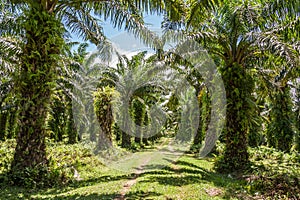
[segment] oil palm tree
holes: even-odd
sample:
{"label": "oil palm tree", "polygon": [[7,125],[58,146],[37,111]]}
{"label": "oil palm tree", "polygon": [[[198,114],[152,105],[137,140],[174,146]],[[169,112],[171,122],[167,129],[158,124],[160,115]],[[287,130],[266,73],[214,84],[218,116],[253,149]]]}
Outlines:
{"label": "oil palm tree", "polygon": [[274,55],[278,56],[287,63],[290,69],[297,67],[297,56],[296,52],[297,46],[289,43],[284,40],[284,34],[293,35],[293,41],[299,40],[299,3],[292,1],[283,2],[275,1],[223,1],[210,7],[213,9],[207,9],[200,5],[201,1],[188,1],[189,9],[181,15],[186,19],[183,27],[178,32],[175,28],[178,38],[186,37],[197,41],[205,47],[215,60],[222,75],[226,91],[227,104],[226,127],[224,135],[226,146],[223,158],[219,163],[219,169],[223,171],[232,171],[244,169],[248,162],[247,141],[247,136],[251,122],[255,117],[253,112],[256,108],[252,94],[254,90],[254,83],[253,76],[256,70],[260,69],[259,60],[265,59],[266,51],[270,55]]}
{"label": "oil palm tree", "polygon": [[[13,88],[14,84],[12,80],[13,78],[12,74],[14,70],[13,65],[18,63],[14,54],[16,52],[20,49],[12,47],[13,51],[6,51],[6,45],[12,44],[16,44],[17,40],[13,37],[8,37],[0,35],[0,46],[1,50],[0,55],[0,77],[1,75],[0,82],[0,117],[1,121],[0,126],[1,127],[0,136],[1,139],[5,139],[6,135],[5,135],[8,127],[6,126],[14,127],[7,123],[8,118],[14,118],[16,112],[14,111],[15,106],[14,101],[15,99],[13,93]],[[13,18],[17,16],[17,15],[8,11],[6,6],[4,2],[0,2],[0,19],[2,26],[14,25],[11,22]],[[13,134],[8,134],[11,135]]]}
{"label": "oil palm tree", "polygon": [[[53,93],[52,98],[49,115],[47,120],[47,124],[50,130],[51,134],[50,138],[56,141],[62,141],[64,136],[68,136],[68,143],[73,144],[77,142],[80,138],[76,129],[74,119],[73,117],[72,100],[74,96],[74,88],[77,86],[74,83],[74,79],[83,79],[82,74],[83,69],[82,67],[84,60],[88,53],[87,51],[88,43],[69,42],[65,48],[65,53],[61,56],[64,64],[58,67],[58,77],[56,81],[56,86]],[[71,48],[78,44],[78,48],[72,51]]]}
{"label": "oil palm tree", "polygon": [[[147,137],[146,132],[148,132],[142,128],[145,115],[149,114],[149,110],[143,110],[150,105],[149,102],[156,102],[158,99],[157,93],[162,91],[163,85],[159,85],[159,75],[157,75],[158,70],[155,66],[150,64],[155,60],[155,55],[146,59],[146,52],[142,52],[135,55],[130,59],[124,55],[119,56],[119,61],[116,67],[108,66],[102,68],[99,83],[100,87],[106,86],[115,87],[120,94],[120,100],[118,106],[122,110],[118,110],[118,125],[122,130],[122,141],[121,146],[128,148],[131,146],[131,136],[138,138],[146,138],[150,137],[150,133]],[[129,114],[130,110],[133,112],[139,112],[132,115],[133,120],[127,120],[130,118]],[[134,122],[137,126],[133,126]],[[155,119],[152,119],[154,124]],[[156,78],[154,74],[156,74]]]}
{"label": "oil palm tree", "polygon": [[25,1],[12,0],[2,3],[8,13],[15,13],[16,17],[10,17],[5,20],[1,20],[0,27],[1,47],[5,47],[9,53],[17,58],[17,62],[21,64],[15,67],[15,89],[18,99],[18,103],[20,112],[19,121],[19,130],[16,149],[10,171],[18,177],[27,168],[47,166],[46,150],[45,139],[46,135],[45,128],[45,123],[51,98],[55,84],[56,76],[56,66],[60,65],[60,57],[64,44],[65,46],[64,37],[68,31],[78,35],[85,40],[89,40],[97,45],[105,38],[101,27],[99,24],[99,16],[104,16],[104,20],[109,19],[114,26],[120,28],[130,31],[137,35],[146,42],[153,44],[154,39],[150,39],[152,35],[144,25],[141,15],[141,10],[157,10],[163,6],[155,1],[99,1],[79,0],[71,1],[49,0],[27,0]]}

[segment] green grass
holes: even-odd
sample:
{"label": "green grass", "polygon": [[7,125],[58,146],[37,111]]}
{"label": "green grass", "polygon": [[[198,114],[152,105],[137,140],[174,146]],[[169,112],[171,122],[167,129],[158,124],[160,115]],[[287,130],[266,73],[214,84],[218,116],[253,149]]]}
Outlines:
{"label": "green grass", "polygon": [[117,195],[122,188],[123,185],[131,175],[126,173],[113,170],[104,166],[95,160],[97,158],[92,158],[95,162],[87,162],[87,159],[83,160],[82,166],[78,168],[79,173],[82,180],[72,182],[65,186],[55,186],[54,188],[46,189],[27,189],[18,187],[14,187],[9,185],[0,185],[0,199],[12,200],[19,199],[88,199],[111,199]]}
{"label": "green grass", "polygon": [[[135,185],[130,189],[126,195],[126,199],[215,199],[220,199],[227,198],[230,190],[239,186],[240,182],[215,173],[210,171],[212,167],[212,162],[207,160],[199,160],[189,156],[183,156],[176,163],[161,169],[146,171],[140,174]],[[2,186],[0,192],[0,199],[14,200],[17,199],[100,199],[114,199],[120,192],[124,184],[133,177],[133,175],[108,168],[100,164],[87,163],[78,168],[79,172],[83,180],[69,184],[68,186],[39,190],[30,190],[22,188],[9,186]],[[223,193],[215,197],[211,197],[204,191],[210,189],[220,189]]]}
{"label": "green grass", "polygon": [[[235,190],[240,186],[241,182],[210,171],[212,167],[212,162],[207,160],[199,160],[189,156],[183,156],[175,163],[162,169],[147,171],[141,173],[137,179],[137,183],[132,187],[126,195],[126,199],[225,199],[234,199],[231,194],[231,190]],[[90,165],[80,167],[79,172],[83,180],[76,182],[64,187],[39,190],[30,190],[22,188],[9,186],[2,186],[0,192],[0,199],[14,200],[17,199],[100,199],[112,199],[119,194],[123,186],[133,175],[118,171],[99,165],[90,166]],[[216,190],[221,191],[221,194],[215,197],[210,197],[205,190]]]}
{"label": "green grass", "polygon": [[[244,181],[235,180],[224,175],[218,174],[212,170],[213,162],[208,159],[197,159],[188,155],[183,156],[174,163],[161,169],[143,172],[137,179],[137,184],[134,185],[126,196],[129,199],[181,199],[236,199],[233,191],[239,191],[240,187],[244,185]],[[209,191],[216,191],[219,195],[208,195]]]}
{"label": "green grass", "polygon": [[[259,179],[233,178],[229,175],[221,174],[216,173],[213,169],[213,158],[199,159],[191,155],[183,155],[173,163],[173,157],[162,157],[156,156],[153,162],[147,164],[145,170],[141,172],[136,178],[136,182],[125,194],[126,199],[204,199],[253,199],[253,197],[259,197],[264,194],[272,192],[272,189],[277,187],[276,182],[276,176],[270,177],[264,176],[267,172],[263,170],[262,165],[264,165],[268,172],[284,168],[282,174],[286,174],[291,170],[290,179],[283,179],[279,173],[278,180],[294,181],[300,170],[299,164],[295,165],[299,160],[299,155],[293,155],[289,157],[285,154],[264,148],[262,149],[255,149],[251,151],[253,166],[258,173],[253,173],[246,177],[259,177]],[[78,181],[74,180],[63,186],[54,185],[52,188],[40,189],[29,189],[16,187],[0,182],[0,200],[33,199],[84,199],[88,200],[113,199],[119,195],[126,183],[134,177],[133,171],[129,172],[115,170],[111,167],[104,166],[100,160],[85,146],[78,144],[74,145],[56,144],[49,144],[48,151],[57,169],[75,167],[79,173],[82,180]],[[4,174],[12,156],[14,142],[9,141],[4,144],[0,142],[0,173]],[[284,188],[289,192],[294,192],[294,196],[298,194],[299,185],[292,182],[285,182],[294,184],[293,187]],[[149,157],[152,151],[148,149],[143,152],[136,153],[137,158]],[[269,196],[269,199],[288,199],[287,193],[283,191],[282,195],[278,197]],[[162,168],[161,161],[163,158],[169,164]],[[274,162],[281,160],[281,164],[275,165]],[[259,182],[264,179],[266,182]]]}
{"label": "green grass", "polygon": [[[54,185],[53,188],[43,189],[29,189],[17,187],[2,183],[0,178],[0,200],[5,199],[5,200],[28,199],[111,199],[117,195],[131,174],[117,171],[104,166],[96,156],[95,157],[89,148],[80,144],[70,145],[49,143],[48,146],[48,156],[56,169],[70,171],[73,167],[76,168],[80,175],[81,180],[78,181],[74,180],[63,186],[59,185]],[[0,173],[5,174],[4,166],[7,167],[7,163],[12,159],[11,153],[14,146],[14,142],[10,141],[0,143],[1,146],[0,151],[3,161],[5,157],[6,162],[1,161],[5,164],[1,169]]]}

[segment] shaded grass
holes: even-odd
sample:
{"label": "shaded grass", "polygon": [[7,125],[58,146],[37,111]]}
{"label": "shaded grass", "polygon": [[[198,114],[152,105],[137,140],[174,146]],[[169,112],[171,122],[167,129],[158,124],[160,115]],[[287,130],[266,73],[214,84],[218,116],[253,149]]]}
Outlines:
{"label": "shaded grass", "polygon": [[[0,200],[31,199],[83,199],[92,200],[105,199],[113,199],[119,196],[125,184],[135,176],[137,183],[131,187],[125,195],[126,199],[210,199],[279,199],[292,197],[299,198],[299,184],[293,183],[299,180],[299,154],[292,154],[290,155],[265,148],[251,150],[251,157],[253,172],[244,177],[235,178],[230,175],[216,173],[213,169],[213,158],[198,159],[192,155],[184,155],[174,162],[166,159],[167,166],[163,167],[157,162],[153,162],[146,166],[142,172],[137,175],[133,173],[115,170],[106,166],[87,148],[80,144],[72,145],[56,144],[49,147],[49,153],[53,159],[52,160],[60,168],[69,167],[74,167],[79,172],[81,180],[77,181],[73,180],[66,185],[62,186],[53,185],[53,188],[37,189],[29,189],[11,186],[0,181]],[[10,141],[0,148],[1,157],[0,162],[2,169],[1,173],[5,172],[10,159],[14,142]],[[283,191],[280,194],[278,188]]]}
{"label": "shaded grass", "polygon": [[[132,187],[130,191],[126,196],[129,200],[139,194],[148,194],[148,199],[237,199],[238,195],[234,192],[238,190],[239,196],[246,181],[233,179],[225,175],[218,174],[213,171],[213,162],[208,159],[197,159],[186,154],[174,163],[162,169],[145,172],[138,177],[137,184]],[[218,191],[218,194],[212,195],[211,196],[206,192],[211,190]]]}
{"label": "shaded grass", "polygon": [[[124,182],[133,175],[131,174],[117,171],[104,166],[98,158],[86,147],[80,144],[71,145],[59,144],[50,144],[48,147],[48,154],[52,163],[58,170],[71,169],[75,169],[79,172],[81,180],[78,181],[74,179],[70,180],[67,185],[54,184],[53,187],[40,189],[36,188],[32,189],[18,187],[8,184],[10,180],[2,181],[8,178],[4,175],[9,167],[6,163],[6,169],[1,171],[0,172],[0,200],[5,199],[5,200],[28,199],[111,199],[117,195],[122,188]],[[13,142],[10,142],[9,145],[4,146],[7,150],[1,152],[8,152],[2,155],[6,158],[12,158],[10,154],[13,152],[10,150],[14,148]]]}
{"label": "shaded grass", "polygon": [[[93,169],[89,168],[91,174],[88,174],[86,170],[84,176],[82,172],[82,176],[83,180],[74,182],[66,186],[50,188],[48,189],[28,189],[6,185],[0,185],[0,199],[9,199],[13,200],[18,199],[111,199],[118,195],[119,191],[122,189],[122,185],[131,177],[131,174],[126,174],[115,171],[102,166],[98,166]],[[83,168],[80,170],[84,170],[84,166]]]}
{"label": "shaded grass", "polygon": [[[209,160],[200,160],[188,155],[182,157],[174,163],[172,160],[166,160],[166,163],[172,163],[165,167],[148,165],[146,170],[137,176],[137,183],[130,188],[126,195],[126,199],[215,199],[232,198],[230,191],[237,188],[241,182],[216,173],[212,170],[213,162]],[[63,165],[67,167],[74,166],[79,173],[82,180],[78,181],[73,181],[64,186],[53,186],[52,188],[38,189],[29,189],[17,187],[0,183],[0,199],[10,200],[21,199],[112,199],[118,197],[127,181],[133,178],[136,174],[127,172],[123,172],[112,169],[103,165],[100,160],[86,149],[79,145],[56,145],[50,147],[50,154],[57,165]],[[211,197],[206,193],[205,189],[214,189],[216,188],[222,191],[217,197]]]}

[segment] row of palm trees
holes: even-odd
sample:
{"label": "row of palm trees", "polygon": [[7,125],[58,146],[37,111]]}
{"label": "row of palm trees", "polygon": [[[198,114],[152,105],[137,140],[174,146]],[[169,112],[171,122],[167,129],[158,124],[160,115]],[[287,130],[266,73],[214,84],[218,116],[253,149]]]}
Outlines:
{"label": "row of palm trees", "polygon": [[280,142],[271,145],[285,151],[289,151],[292,145],[294,134],[290,118],[291,107],[287,105],[290,97],[289,90],[287,85],[289,81],[299,76],[299,3],[292,1],[224,1],[210,9],[205,9],[201,4],[202,1],[191,1],[183,10],[181,19],[186,18],[184,29],[175,30],[176,32],[184,34],[202,44],[216,61],[225,85],[227,102],[226,125],[224,132],[224,138],[226,147],[223,158],[220,162],[220,170],[239,170],[245,168],[248,162],[247,139],[250,128],[257,119],[257,112],[258,106],[255,102],[257,102],[258,84],[257,80],[264,80],[267,76],[267,81],[271,88],[259,88],[267,91],[278,90],[275,93],[277,97],[272,99],[273,105],[285,105],[271,111],[277,113],[271,117],[270,134]]}
{"label": "row of palm trees", "polygon": [[124,26],[125,30],[130,31],[141,37],[150,37],[143,23],[140,10],[156,9],[163,6],[155,2],[131,1],[61,1],[43,0],[35,1],[31,0],[25,1],[11,0],[13,1],[5,1],[1,3],[3,17],[1,21],[1,38],[8,38],[5,42],[1,43],[1,47],[9,52],[14,52],[15,54],[17,65],[14,66],[14,86],[18,101],[18,106],[19,110],[17,144],[11,169],[11,173],[16,175],[13,177],[22,177],[22,174],[26,168],[30,168],[47,166],[46,146],[45,141],[46,135],[45,124],[52,94],[53,94],[57,78],[57,66],[61,65],[63,51],[65,44],[64,40],[70,32],[92,42],[97,45],[105,38],[97,16],[104,16],[105,20],[109,18],[112,24],[116,27],[120,28]]}
{"label": "row of palm trees", "polygon": [[[66,58],[68,49],[66,41],[70,33],[76,34],[84,39],[101,46],[106,40],[99,22],[99,16],[109,20],[116,28],[123,28],[138,37],[148,45],[157,50],[159,59],[169,62],[179,62],[167,52],[163,52],[162,46],[167,39],[178,44],[183,39],[190,39],[196,41],[204,47],[214,60],[223,79],[226,92],[227,105],[226,124],[223,135],[226,147],[223,157],[218,164],[220,170],[226,170],[231,171],[244,169],[248,163],[248,136],[258,119],[259,107],[256,102],[265,103],[271,102],[272,106],[278,107],[283,102],[288,105],[269,111],[274,113],[270,115],[272,121],[268,141],[272,141],[274,134],[277,141],[285,141],[283,145],[277,142],[269,142],[273,146],[286,151],[291,148],[294,131],[289,119],[291,111],[288,89],[290,81],[299,76],[299,3],[295,1],[242,1],[238,0],[230,1],[165,0],[133,1],[129,0],[119,1],[87,1],[83,0],[63,1],[41,0],[37,1],[29,0],[24,1],[13,0],[1,2],[0,45],[3,50],[0,55],[1,72],[12,75],[1,79],[1,84],[5,79],[13,86],[18,112],[17,144],[10,172],[20,178],[25,169],[47,166],[46,144],[45,139],[47,134],[45,126],[47,119],[50,105],[56,102],[52,98],[55,92],[58,97],[57,83],[64,82],[66,77],[70,78],[69,69],[60,66],[79,67],[83,62],[84,54],[73,58],[79,65],[72,65]],[[142,16],[143,12],[164,14],[165,37],[161,40],[144,25]],[[65,119],[71,133],[74,128],[71,104],[71,99],[64,94],[62,99],[69,102],[68,119]],[[199,92],[203,87],[203,82],[199,74],[186,74],[195,80],[195,89]],[[261,99],[262,94],[275,96],[268,101]],[[69,140],[72,144],[77,138],[70,134]],[[72,83],[63,84],[66,88],[72,89]]]}

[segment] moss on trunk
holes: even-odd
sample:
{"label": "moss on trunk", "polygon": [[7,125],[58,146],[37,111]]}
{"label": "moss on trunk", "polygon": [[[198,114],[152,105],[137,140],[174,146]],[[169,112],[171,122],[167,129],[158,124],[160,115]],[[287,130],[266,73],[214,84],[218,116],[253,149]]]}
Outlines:
{"label": "moss on trunk", "polygon": [[[11,173],[17,176],[18,180],[22,182],[22,176],[30,169],[44,168],[47,164],[45,137],[46,139],[46,120],[52,92],[54,87],[55,79],[55,72],[60,53],[60,49],[64,42],[62,38],[63,29],[60,22],[56,20],[55,15],[46,11],[40,3],[34,2],[29,6],[29,10],[24,12],[24,22],[23,26],[26,34],[24,47],[22,47],[23,51],[20,59],[22,64],[17,71],[16,84],[16,89],[19,101],[19,126],[17,138],[17,144],[11,168]],[[40,177],[32,177],[38,180]]]}

